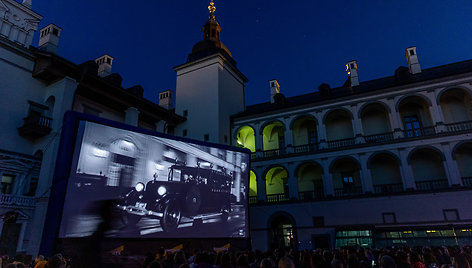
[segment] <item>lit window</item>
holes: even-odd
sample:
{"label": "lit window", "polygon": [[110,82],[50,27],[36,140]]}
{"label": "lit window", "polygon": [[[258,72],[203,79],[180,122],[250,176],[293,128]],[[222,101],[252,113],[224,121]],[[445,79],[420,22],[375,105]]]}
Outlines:
{"label": "lit window", "polygon": [[0,190],[2,194],[11,194],[13,190],[13,187],[15,176],[11,175],[3,175],[1,181],[0,188],[1,188]]}

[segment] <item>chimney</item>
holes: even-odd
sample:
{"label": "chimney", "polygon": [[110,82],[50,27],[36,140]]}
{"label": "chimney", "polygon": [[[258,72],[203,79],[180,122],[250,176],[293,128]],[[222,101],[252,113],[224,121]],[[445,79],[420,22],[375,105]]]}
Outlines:
{"label": "chimney", "polygon": [[98,67],[98,76],[103,77],[105,77],[111,74],[112,64],[114,58],[106,54],[96,59],[95,62],[97,63]]}
{"label": "chimney", "polygon": [[62,29],[56,25],[52,24],[49,24],[40,30],[40,36],[39,43],[38,45],[40,50],[42,50],[53,53],[57,53],[58,45]]}
{"label": "chimney", "polygon": [[280,93],[280,86],[276,79],[275,81],[275,79],[269,81],[270,85],[270,102],[273,103],[275,102],[274,97],[276,94]]}
{"label": "chimney", "polygon": [[357,66],[357,62],[354,60],[350,61],[346,64],[346,71],[347,71],[350,78],[351,85],[352,87],[360,85],[359,84],[359,80]]}
{"label": "chimney", "polygon": [[413,74],[421,73],[421,68],[418,59],[415,46],[414,46],[406,49],[406,58],[408,62],[409,68],[410,73]]}
{"label": "chimney", "polygon": [[22,5],[30,9],[32,8],[32,0],[23,0],[22,3]]}
{"label": "chimney", "polygon": [[166,109],[170,110],[172,107],[172,91],[168,90],[159,93],[159,106],[160,106]]}

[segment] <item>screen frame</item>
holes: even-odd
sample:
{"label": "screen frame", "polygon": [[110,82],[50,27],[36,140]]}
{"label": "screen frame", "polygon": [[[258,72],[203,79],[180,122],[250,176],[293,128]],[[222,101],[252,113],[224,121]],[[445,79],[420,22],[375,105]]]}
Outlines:
{"label": "screen frame", "polygon": [[[171,135],[137,127],[114,121],[73,111],[69,111],[64,114],[61,137],[60,141],[48,205],[40,247],[40,254],[47,256],[51,255],[59,240],[78,240],[81,238],[59,238],[59,234],[63,213],[64,203],[74,158],[79,154],[75,150],[78,143],[83,140],[83,135],[78,135],[79,128],[82,122],[90,122],[124,130],[173,140],[242,153],[247,154],[248,158],[248,174],[247,181],[248,185],[245,190],[245,196],[249,197],[249,190],[251,163],[251,152],[249,149],[226,145],[200,141]],[[167,242],[171,241],[192,240],[219,240],[223,239],[232,240],[251,240],[250,227],[249,198],[246,199],[245,206],[247,214],[247,227],[248,233],[247,237],[229,237],[187,238],[158,238],[160,240]],[[105,240],[116,241],[152,241],[157,239],[157,238],[107,238]],[[76,150],[80,151],[80,147]]]}

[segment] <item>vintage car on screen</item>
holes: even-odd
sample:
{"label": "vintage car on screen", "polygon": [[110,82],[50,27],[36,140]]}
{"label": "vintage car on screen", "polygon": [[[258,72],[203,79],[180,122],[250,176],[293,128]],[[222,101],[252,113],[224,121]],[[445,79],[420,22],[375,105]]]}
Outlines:
{"label": "vintage car on screen", "polygon": [[187,217],[194,220],[200,218],[211,216],[220,216],[223,222],[227,221],[229,213],[231,210],[231,187],[233,179],[231,175],[210,168],[194,167],[190,167],[179,164],[170,166],[167,181],[158,181],[156,173],[153,179],[145,184],[140,182],[128,193],[122,197],[121,204],[117,206],[123,212],[123,221],[125,225],[135,225],[144,217],[156,218],[160,220],[160,225],[165,232],[171,232],[177,229],[182,217]]}

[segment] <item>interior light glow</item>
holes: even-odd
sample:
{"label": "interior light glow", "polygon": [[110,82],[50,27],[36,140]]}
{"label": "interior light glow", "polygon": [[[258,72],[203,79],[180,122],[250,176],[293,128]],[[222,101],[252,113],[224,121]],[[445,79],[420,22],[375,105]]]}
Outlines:
{"label": "interior light glow", "polygon": [[95,147],[92,150],[92,154],[97,157],[105,158],[108,157],[109,153],[108,151]]}

